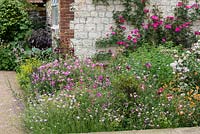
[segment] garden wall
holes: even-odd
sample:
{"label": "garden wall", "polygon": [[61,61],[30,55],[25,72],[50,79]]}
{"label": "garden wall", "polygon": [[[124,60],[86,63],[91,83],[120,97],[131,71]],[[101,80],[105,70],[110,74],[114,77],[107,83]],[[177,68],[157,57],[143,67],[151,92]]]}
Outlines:
{"label": "garden wall", "polygon": [[[122,11],[124,8],[119,0],[110,0],[110,2],[109,6],[106,6],[102,4],[94,5],[92,1],[93,0],[70,0],[75,2],[70,3],[70,9],[68,4],[64,9],[62,2],[66,0],[60,0],[60,4],[63,8],[61,9],[60,10],[60,21],[66,22],[64,23],[60,23],[60,31],[61,35],[63,35],[63,31],[62,27],[65,28],[64,31],[64,35],[66,35],[66,38],[70,40],[71,45],[73,45],[75,50],[75,55],[89,56],[93,55],[96,51],[95,46],[95,41],[100,38],[105,37],[106,37],[106,34],[110,32],[110,30],[109,32],[110,27],[114,25],[113,15],[113,11]],[[164,16],[173,14],[173,10],[176,5],[178,1],[176,0],[151,0],[151,5],[155,4],[158,5],[162,12],[163,12]],[[195,30],[199,30],[200,28],[200,22],[198,22],[194,25],[196,25]],[[69,14],[70,18],[66,18],[65,14]],[[194,1],[196,0],[191,0],[191,5]],[[67,11],[62,13],[63,9]],[[132,28],[128,27],[126,28],[130,29]],[[74,19],[73,19],[70,17],[74,17]],[[65,27],[62,25],[66,25]]]}

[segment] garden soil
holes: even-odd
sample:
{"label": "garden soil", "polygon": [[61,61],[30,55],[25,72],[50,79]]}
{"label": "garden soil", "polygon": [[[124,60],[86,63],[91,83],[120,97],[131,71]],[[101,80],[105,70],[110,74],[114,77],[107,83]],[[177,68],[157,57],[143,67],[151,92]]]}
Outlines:
{"label": "garden soil", "polygon": [[18,98],[17,100],[16,94],[19,94],[20,92],[19,87],[16,80],[16,73],[14,72],[0,71],[0,134],[24,134],[22,122],[20,117],[22,112],[23,106],[20,100]]}

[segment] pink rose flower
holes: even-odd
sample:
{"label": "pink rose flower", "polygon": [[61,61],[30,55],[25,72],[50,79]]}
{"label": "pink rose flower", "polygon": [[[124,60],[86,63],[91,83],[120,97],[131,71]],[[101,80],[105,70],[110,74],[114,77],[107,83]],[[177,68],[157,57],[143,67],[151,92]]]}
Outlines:
{"label": "pink rose flower", "polygon": [[179,7],[183,6],[183,2],[178,2],[177,6]]}
{"label": "pink rose flower", "polygon": [[159,20],[159,17],[155,15],[151,16],[152,21],[153,20],[157,20],[155,21]]}
{"label": "pink rose flower", "polygon": [[188,9],[192,8],[192,6],[186,5],[185,8]]}
{"label": "pink rose flower", "polygon": [[175,30],[175,32],[180,32],[181,30],[181,28],[180,27],[176,27]]}
{"label": "pink rose flower", "polygon": [[167,29],[171,29],[172,28],[171,24],[166,24],[165,27]]}
{"label": "pink rose flower", "polygon": [[149,9],[144,9],[144,13],[148,13],[149,11]]}
{"label": "pink rose flower", "polygon": [[167,19],[174,20],[174,16],[167,16]]}

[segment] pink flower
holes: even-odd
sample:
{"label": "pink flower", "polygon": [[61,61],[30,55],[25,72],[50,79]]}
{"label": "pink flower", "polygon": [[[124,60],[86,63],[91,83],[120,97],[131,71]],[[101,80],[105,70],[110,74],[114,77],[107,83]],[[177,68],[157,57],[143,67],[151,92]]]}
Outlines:
{"label": "pink flower", "polygon": [[200,35],[200,32],[199,31],[195,31],[194,34],[196,35]]}
{"label": "pink flower", "polygon": [[148,13],[149,11],[149,9],[144,9],[144,13]]}
{"label": "pink flower", "polygon": [[113,35],[114,35],[117,33],[115,32],[110,33]]}
{"label": "pink flower", "polygon": [[96,95],[97,97],[101,97],[102,95],[99,91]]}
{"label": "pink flower", "polygon": [[149,62],[145,64],[145,66],[148,70],[149,69],[152,67],[151,62],[150,64]]}
{"label": "pink flower", "polygon": [[142,26],[145,30],[148,29],[149,25],[148,24],[142,23]]}
{"label": "pink flower", "polygon": [[171,101],[173,97],[173,95],[171,94],[167,94],[167,97],[168,101]]}
{"label": "pink flower", "polygon": [[188,9],[192,8],[192,6],[186,5],[185,8]]}
{"label": "pink flower", "polygon": [[164,91],[164,87],[163,89],[162,87],[158,89],[157,94],[159,95]]}
{"label": "pink flower", "polygon": [[63,75],[67,76],[71,73],[68,71],[64,72],[63,71]]}
{"label": "pink flower", "polygon": [[117,44],[120,45],[124,45],[126,43],[123,41],[118,41]]}
{"label": "pink flower", "polygon": [[167,29],[171,29],[172,28],[171,24],[166,24],[165,27]]}
{"label": "pink flower", "polygon": [[122,31],[123,30],[126,30],[126,27],[125,26],[121,26]]}
{"label": "pink flower", "polygon": [[130,40],[132,39],[132,36],[130,35],[128,35],[127,39]]}
{"label": "pink flower", "polygon": [[138,34],[139,30],[137,29],[133,29],[135,30],[131,31],[132,34]]}
{"label": "pink flower", "polygon": [[145,84],[141,84],[140,87],[142,90],[145,90]]}
{"label": "pink flower", "polygon": [[175,30],[175,32],[180,32],[181,30],[181,28],[180,27],[176,27]]}
{"label": "pink flower", "polygon": [[167,16],[167,19],[174,20],[174,16]]}
{"label": "pink flower", "polygon": [[52,80],[50,83],[51,86],[55,86],[55,81]]}
{"label": "pink flower", "polygon": [[119,21],[120,23],[124,23],[125,21],[126,20],[122,17],[124,16],[119,16]]}
{"label": "pink flower", "polygon": [[198,9],[199,7],[200,6],[196,3],[192,5],[192,8]]}
{"label": "pink flower", "polygon": [[163,43],[166,42],[166,38],[162,38],[162,41]]}
{"label": "pink flower", "polygon": [[160,23],[156,22],[152,24],[153,28],[156,29],[158,29],[156,28],[160,25],[158,24]]}
{"label": "pink flower", "polygon": [[158,23],[160,24],[158,25],[162,25],[163,23],[163,21],[161,19]]}
{"label": "pink flower", "polygon": [[101,75],[99,76],[98,77],[98,81],[103,81],[103,76]]}
{"label": "pink flower", "polygon": [[177,6],[179,7],[183,6],[183,2],[178,2]]}
{"label": "pink flower", "polygon": [[155,15],[151,16],[152,20],[156,20],[155,21],[159,20],[159,17]]}
{"label": "pink flower", "polygon": [[137,38],[133,38],[132,42],[133,40],[133,43],[137,43]]}

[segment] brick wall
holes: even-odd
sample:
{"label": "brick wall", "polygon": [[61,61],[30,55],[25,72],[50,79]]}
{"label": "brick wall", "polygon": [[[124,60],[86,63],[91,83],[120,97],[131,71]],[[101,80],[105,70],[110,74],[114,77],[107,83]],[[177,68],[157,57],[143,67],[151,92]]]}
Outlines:
{"label": "brick wall", "polygon": [[70,44],[70,39],[73,38],[74,38],[74,30],[72,29],[70,29],[70,21],[74,20],[74,12],[71,11],[71,9],[70,4],[74,2],[74,0],[60,0],[60,24],[59,22],[60,35],[61,47],[68,48],[68,47]]}

